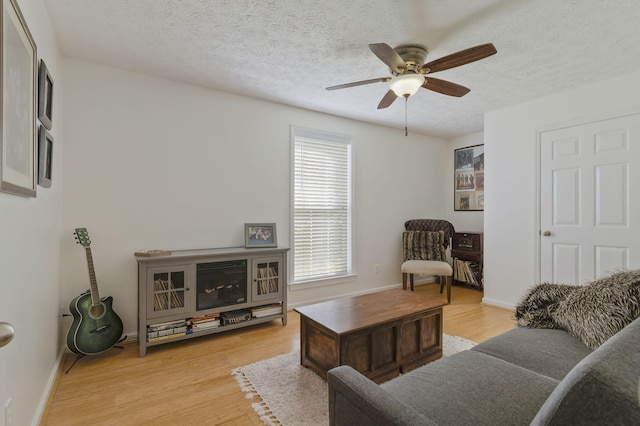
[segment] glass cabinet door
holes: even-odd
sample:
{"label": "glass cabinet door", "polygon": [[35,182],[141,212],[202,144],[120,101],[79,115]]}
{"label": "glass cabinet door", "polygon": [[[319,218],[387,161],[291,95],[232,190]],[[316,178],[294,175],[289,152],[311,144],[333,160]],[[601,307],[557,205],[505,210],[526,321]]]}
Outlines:
{"label": "glass cabinet door", "polygon": [[282,284],[283,280],[281,274],[285,273],[281,269],[280,258],[267,258],[263,259],[253,259],[252,275],[253,279],[252,294],[253,301],[273,299],[279,299],[282,293]]}
{"label": "glass cabinet door", "polygon": [[153,268],[150,272],[150,291],[147,292],[151,300],[148,300],[148,317],[157,317],[175,313],[186,312],[190,309],[187,292],[190,290],[187,286],[187,267],[173,267],[171,268]]}

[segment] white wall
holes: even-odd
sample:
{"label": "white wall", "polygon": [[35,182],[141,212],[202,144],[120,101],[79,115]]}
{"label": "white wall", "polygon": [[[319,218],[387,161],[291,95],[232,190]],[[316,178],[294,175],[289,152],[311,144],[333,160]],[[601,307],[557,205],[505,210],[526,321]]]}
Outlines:
{"label": "white wall", "polygon": [[[400,283],[401,237],[404,221],[411,218],[444,216],[446,212],[441,202],[449,188],[441,183],[446,169],[441,159],[447,157],[447,142],[416,134],[405,137],[402,131],[372,125],[273,103],[265,102],[67,58],[65,62],[66,96],[64,195],[63,281],[62,300],[68,300],[87,288],[88,282],[84,253],[71,237],[75,227],[88,227],[101,296],[114,295],[114,310],[123,318],[126,334],[136,331],[137,299],[137,266],[132,253],[138,249],[176,249],[242,246],[244,222],[276,222],[280,246],[289,246],[290,125],[354,136],[355,224],[354,262],[357,281],[335,286],[291,291],[288,298],[291,306],[343,295],[367,291]],[[379,265],[379,274],[373,274],[374,263]]]}
{"label": "white wall", "polygon": [[0,416],[4,422],[4,407],[7,400],[11,398],[13,425],[26,425],[36,420],[43,407],[59,352],[60,321],[58,304],[60,296],[60,232],[62,224],[62,156],[64,143],[63,124],[63,83],[60,57],[46,9],[42,0],[19,0],[18,2],[37,47],[37,57],[45,60],[54,82],[53,101],[53,125],[51,133],[54,138],[52,187],[48,189],[37,187],[37,198],[24,198],[0,192],[0,320],[12,323],[16,330],[16,336],[10,344],[0,349]]}
{"label": "white wall", "polygon": [[602,114],[618,111],[640,105],[640,72],[596,84],[485,114],[485,213],[484,217],[485,239],[485,262],[484,266],[485,288],[484,299],[486,303],[512,307],[516,304],[525,290],[536,282],[538,275],[536,259],[536,242],[540,225],[536,223],[537,136],[537,130],[552,124],[585,118],[596,118]]}
{"label": "white wall", "polygon": [[484,226],[484,211],[454,211],[454,193],[455,187],[454,172],[454,151],[457,149],[484,144],[484,132],[478,132],[449,140],[447,156],[445,164],[447,168],[445,176],[447,184],[445,207],[447,212],[447,218],[454,226],[457,232],[483,232]]}

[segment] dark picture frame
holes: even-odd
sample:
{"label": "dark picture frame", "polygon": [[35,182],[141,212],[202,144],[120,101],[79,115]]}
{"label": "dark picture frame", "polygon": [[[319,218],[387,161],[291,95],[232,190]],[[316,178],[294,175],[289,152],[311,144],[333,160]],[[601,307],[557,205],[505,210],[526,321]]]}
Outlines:
{"label": "dark picture frame", "polygon": [[454,211],[484,211],[484,145],[481,144],[454,150]]}
{"label": "dark picture frame", "polygon": [[3,105],[0,124],[2,131],[0,141],[0,191],[27,197],[36,197],[36,130],[35,121],[37,48],[23,16],[15,0],[1,0],[0,17],[0,39],[2,43],[0,47],[0,74],[2,86],[0,91]]}
{"label": "dark picture frame", "polygon": [[53,138],[44,125],[41,125],[39,129],[38,142],[38,185],[47,188],[51,188],[52,178]]}
{"label": "dark picture frame", "polygon": [[245,223],[244,227],[245,231],[245,248],[268,247],[277,247],[277,242],[276,223]]}
{"label": "dark picture frame", "polygon": [[45,62],[41,59],[39,64],[38,81],[38,118],[47,130],[51,130],[52,126],[53,88],[53,81]]}

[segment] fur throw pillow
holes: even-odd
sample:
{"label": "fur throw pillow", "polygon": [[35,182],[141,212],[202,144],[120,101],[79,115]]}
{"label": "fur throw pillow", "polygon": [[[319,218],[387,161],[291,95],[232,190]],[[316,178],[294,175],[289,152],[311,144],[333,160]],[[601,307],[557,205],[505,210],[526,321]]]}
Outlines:
{"label": "fur throw pillow", "polygon": [[523,297],[516,307],[515,316],[519,326],[534,328],[538,328],[557,329],[562,328],[555,320],[553,316],[559,304],[574,290],[580,288],[580,286],[546,283],[542,283],[531,288]]}
{"label": "fur throw pillow", "polygon": [[403,254],[404,260],[423,260],[446,261],[446,253],[444,231],[435,232],[431,231],[405,231],[403,234]]}
{"label": "fur throw pillow", "polygon": [[552,314],[553,318],[558,325],[580,340],[591,349],[595,349],[627,325],[640,316],[640,270],[618,272],[604,277],[571,291],[558,305]]}

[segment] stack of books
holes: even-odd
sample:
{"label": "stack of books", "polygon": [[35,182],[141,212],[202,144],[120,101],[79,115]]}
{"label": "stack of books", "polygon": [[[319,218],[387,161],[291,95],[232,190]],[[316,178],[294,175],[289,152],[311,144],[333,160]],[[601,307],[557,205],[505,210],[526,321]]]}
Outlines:
{"label": "stack of books", "polygon": [[194,332],[199,332],[219,327],[220,323],[220,313],[213,313],[207,315],[191,318],[191,330]]}
{"label": "stack of books", "polygon": [[184,336],[184,335],[191,334],[191,330],[189,330],[189,320],[186,319],[180,320],[147,325],[147,342],[152,342]]}
{"label": "stack of books", "polygon": [[259,318],[271,315],[282,314],[282,305],[279,303],[275,303],[273,304],[265,305],[252,308],[251,311],[252,317]]}

